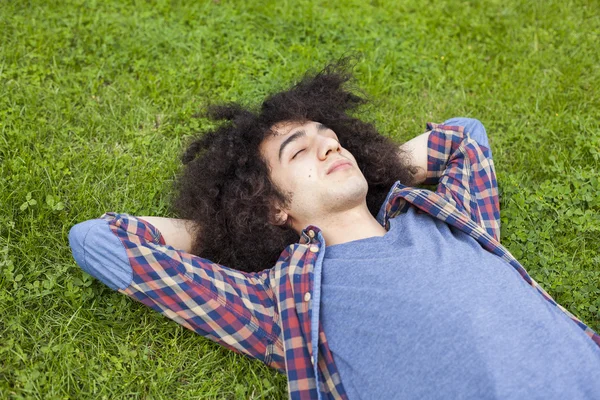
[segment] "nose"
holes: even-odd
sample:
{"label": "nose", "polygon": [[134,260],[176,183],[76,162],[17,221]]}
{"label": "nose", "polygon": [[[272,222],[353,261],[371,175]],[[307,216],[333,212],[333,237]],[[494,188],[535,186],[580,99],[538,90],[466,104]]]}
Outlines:
{"label": "nose", "polygon": [[322,140],[323,142],[320,147],[319,156],[320,160],[324,160],[328,157],[333,153],[339,152],[341,151],[341,147],[338,141],[332,138],[328,137],[324,137]]}

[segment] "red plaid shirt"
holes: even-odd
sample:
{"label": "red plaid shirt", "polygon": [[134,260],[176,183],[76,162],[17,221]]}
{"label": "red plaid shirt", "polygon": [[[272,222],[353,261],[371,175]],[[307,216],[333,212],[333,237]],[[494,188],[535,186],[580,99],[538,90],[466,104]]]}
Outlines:
{"label": "red plaid shirt", "polygon": [[[149,223],[126,214],[107,213],[102,216],[125,247],[133,272],[133,281],[128,287],[120,291],[149,306],[180,324],[234,351],[245,354],[287,374],[289,397],[293,399],[324,398],[328,399],[347,398],[323,329],[313,317],[313,286],[320,283],[319,275],[315,277],[315,267],[320,268],[324,251],[321,232],[317,226],[308,226],[302,233],[299,243],[287,246],[274,267],[257,273],[246,273],[231,269],[166,245],[161,233]],[[389,220],[413,206],[461,230],[476,239],[484,248],[505,260],[508,267],[514,267],[525,280],[547,300],[564,312],[600,347],[600,337],[592,330],[556,302],[531,278],[520,264],[499,242],[500,222],[498,195],[493,163],[488,150],[464,133],[462,127],[427,124],[431,131],[428,142],[428,167],[426,184],[437,184],[437,191],[407,187],[397,182],[391,190],[378,216],[378,222],[389,228]]]}

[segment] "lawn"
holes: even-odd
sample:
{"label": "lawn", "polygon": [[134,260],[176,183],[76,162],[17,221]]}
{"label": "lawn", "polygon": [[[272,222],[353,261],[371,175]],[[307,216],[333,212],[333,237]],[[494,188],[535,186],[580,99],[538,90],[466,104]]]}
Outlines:
{"label": "lawn", "polygon": [[76,267],[66,237],[73,224],[113,211],[141,215],[174,216],[170,208],[171,184],[180,166],[178,157],[191,136],[209,125],[205,119],[193,117],[209,103],[237,101],[255,105],[265,94],[286,87],[308,70],[316,70],[340,56],[355,53],[361,56],[354,69],[357,83],[373,101],[359,113],[400,143],[424,131],[426,121],[440,122],[454,116],[476,117],[485,124],[493,150],[501,195],[503,243],[556,300],[596,330],[600,330],[600,56],[600,4],[596,1],[566,1],[493,0],[476,2],[445,0],[382,1],[151,1],[0,1],[0,399],[97,399],[207,399],[286,398],[286,377],[241,355],[231,353],[92,279]]}

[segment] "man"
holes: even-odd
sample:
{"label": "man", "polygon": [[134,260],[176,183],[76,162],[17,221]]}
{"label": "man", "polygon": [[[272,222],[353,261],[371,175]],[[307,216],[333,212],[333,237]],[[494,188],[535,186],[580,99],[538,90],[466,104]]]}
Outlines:
{"label": "man", "polygon": [[[74,226],[69,237],[75,259],[82,268],[109,286],[149,306],[186,327],[229,348],[259,360],[287,374],[289,398],[515,398],[598,398],[600,385],[595,372],[600,366],[600,336],[551,299],[499,242],[499,205],[493,164],[485,130],[476,119],[451,119],[442,125],[428,124],[429,131],[398,147],[368,124],[346,114],[364,100],[342,87],[350,76],[332,67],[266,99],[257,113],[234,105],[213,108],[212,118],[230,120],[192,143],[182,158],[187,167],[178,180],[175,206],[184,221],[155,217],[138,217],[113,213]],[[410,186],[438,184],[435,192]]]}

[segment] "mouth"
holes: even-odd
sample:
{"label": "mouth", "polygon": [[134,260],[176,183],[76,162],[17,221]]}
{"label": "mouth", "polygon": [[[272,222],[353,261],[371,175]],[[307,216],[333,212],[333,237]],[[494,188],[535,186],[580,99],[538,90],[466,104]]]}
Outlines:
{"label": "mouth", "polygon": [[352,165],[351,161],[345,160],[338,160],[331,165],[327,172],[327,175],[339,170],[350,168]]}

